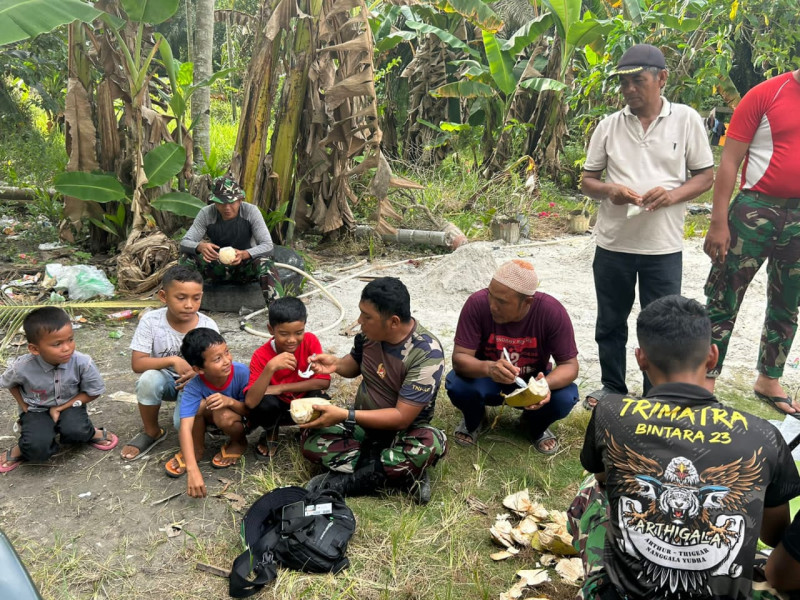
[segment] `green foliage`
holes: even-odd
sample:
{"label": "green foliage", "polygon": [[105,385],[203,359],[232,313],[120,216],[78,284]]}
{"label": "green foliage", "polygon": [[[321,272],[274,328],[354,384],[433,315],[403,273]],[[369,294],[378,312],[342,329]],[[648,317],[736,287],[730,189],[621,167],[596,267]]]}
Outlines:
{"label": "green foliage", "polygon": [[82,172],[75,171],[60,173],[54,179],[54,187],[65,196],[71,196],[84,201],[91,201],[102,203],[122,200],[126,195],[125,190],[114,175]]}
{"label": "green foliage", "polygon": [[201,148],[200,149],[204,161],[200,169],[200,174],[208,174],[213,179],[214,179],[223,175],[227,172],[227,165],[229,161],[223,163],[220,159],[220,155],[215,146],[212,146],[208,154]]}
{"label": "green foliage", "polygon": [[173,213],[177,215],[192,218],[196,217],[200,210],[206,206],[202,201],[190,194],[183,192],[169,192],[152,201],[151,206],[156,209]]}
{"label": "green foliage", "polygon": [[59,192],[52,195],[45,189],[40,187],[35,187],[34,192],[35,196],[33,202],[29,205],[29,209],[34,216],[42,217],[55,226],[61,221],[63,214],[63,197]]}
{"label": "green foliage", "polygon": [[175,14],[178,8],[179,0],[119,0],[122,6],[131,21],[142,23],[158,24],[168,19]]}
{"label": "green foliage", "polygon": [[97,18],[105,13],[80,0],[59,0],[55,2],[48,0],[0,0],[0,46],[7,44],[34,37],[76,20],[90,22]]}
{"label": "green foliage", "polygon": [[289,202],[285,201],[278,206],[275,210],[267,211],[259,206],[259,209],[264,219],[266,225],[269,230],[272,231],[276,230],[279,226],[285,223],[295,223],[287,214],[289,206]]}
{"label": "green foliage", "polygon": [[157,146],[145,155],[143,162],[143,167],[148,180],[146,188],[157,187],[169,182],[182,168],[186,160],[186,152],[184,146],[174,143],[166,143]]}
{"label": "green foliage", "polygon": [[103,213],[101,220],[90,216],[89,220],[92,224],[121,240],[127,236],[127,232],[125,224],[126,218],[126,206],[125,202],[120,202],[115,213]]}

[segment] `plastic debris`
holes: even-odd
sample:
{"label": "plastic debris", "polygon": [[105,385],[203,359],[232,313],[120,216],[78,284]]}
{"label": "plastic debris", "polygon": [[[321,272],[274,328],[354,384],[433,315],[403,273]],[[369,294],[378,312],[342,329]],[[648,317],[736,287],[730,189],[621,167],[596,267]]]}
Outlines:
{"label": "plastic debris", "polygon": [[117,330],[113,330],[109,332],[108,337],[112,339],[120,339],[122,336],[122,332]]}
{"label": "plastic debris", "polygon": [[81,498],[87,498],[91,497],[91,492],[86,492],[84,493],[78,494],[78,497]]}
{"label": "plastic debris", "polygon": [[[87,265],[63,265],[56,263],[46,264],[44,284],[47,287],[53,287],[58,290],[66,289],[71,300],[86,300],[95,296],[112,296],[114,292],[114,287],[107,278],[104,272],[96,267]],[[55,281],[52,285],[48,285],[51,281]]]}
{"label": "plastic debris", "polygon": [[38,245],[38,249],[43,251],[47,251],[65,248],[66,246],[65,244],[58,242],[52,242],[48,243],[43,243]]}

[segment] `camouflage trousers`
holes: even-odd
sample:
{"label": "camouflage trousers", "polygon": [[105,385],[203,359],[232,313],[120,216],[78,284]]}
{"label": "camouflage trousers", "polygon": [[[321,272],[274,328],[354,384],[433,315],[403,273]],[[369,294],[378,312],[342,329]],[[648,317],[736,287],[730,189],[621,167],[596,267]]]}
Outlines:
{"label": "camouflage trousers", "polygon": [[278,284],[279,280],[275,266],[271,257],[262,257],[248,260],[234,266],[223,264],[219,261],[207,262],[201,254],[191,255],[183,253],[180,257],[178,263],[200,272],[206,282],[249,283],[258,280],[265,302],[268,304],[278,297]]}
{"label": "camouflage trousers", "polygon": [[772,378],[781,377],[797,328],[798,304],[800,300],[800,209],[785,209],[740,192],[729,206],[730,249],[723,265],[713,264],[705,286],[705,293],[708,299],[707,307],[712,324],[712,342],[719,347],[719,359],[717,367],[708,373],[713,378],[721,371],[740,305],[748,286],[763,263],[767,260],[767,308],[759,348],[757,367],[760,373]]}
{"label": "camouflage trousers", "polygon": [[373,456],[380,461],[388,480],[406,479],[408,476],[419,477],[426,468],[434,466],[438,460],[447,453],[447,440],[444,432],[430,425],[422,425],[398,432],[392,437],[381,439],[368,435],[364,429],[357,425],[351,435],[341,423],[327,428],[305,430],[302,439],[302,453],[309,460],[337,472],[352,473],[359,465]]}
{"label": "camouflage trousers", "polygon": [[[576,600],[601,600],[605,598],[618,598],[624,600],[624,596],[615,590],[608,578],[603,565],[604,550],[609,523],[609,508],[604,488],[600,487],[593,475],[588,475],[583,482],[567,513],[569,531],[572,535],[574,548],[578,551],[583,565],[585,579],[581,589],[575,596]],[[755,600],[790,600],[790,596],[779,593],[765,582],[763,568],[766,561],[766,555],[757,552],[754,562],[754,579],[750,599]]]}

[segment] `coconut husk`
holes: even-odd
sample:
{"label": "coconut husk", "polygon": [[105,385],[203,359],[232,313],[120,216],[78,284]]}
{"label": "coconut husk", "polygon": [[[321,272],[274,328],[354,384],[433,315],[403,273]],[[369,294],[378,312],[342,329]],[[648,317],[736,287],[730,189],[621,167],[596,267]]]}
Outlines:
{"label": "coconut husk", "polygon": [[143,234],[136,240],[127,244],[117,259],[117,269],[118,289],[122,292],[138,295],[147,295],[157,290],[165,271],[174,264],[177,253],[177,244],[160,231],[147,234]]}
{"label": "coconut husk", "polygon": [[579,585],[578,582],[584,578],[584,574],[582,562],[580,558],[576,558],[568,559],[564,558],[559,560],[555,569],[564,581],[572,585]]}

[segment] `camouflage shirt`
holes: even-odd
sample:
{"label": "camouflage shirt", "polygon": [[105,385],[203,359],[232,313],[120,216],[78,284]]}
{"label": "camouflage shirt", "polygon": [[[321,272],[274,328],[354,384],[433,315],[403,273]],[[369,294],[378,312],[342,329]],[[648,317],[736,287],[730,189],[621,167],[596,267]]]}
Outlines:
{"label": "camouflage shirt", "polygon": [[356,336],[351,354],[359,365],[363,379],[356,395],[355,407],[360,410],[368,410],[395,407],[399,401],[424,406],[412,425],[429,422],[433,415],[435,404],[444,369],[443,349],[438,339],[415,320],[414,328],[407,338],[397,345],[369,340],[362,333]]}

